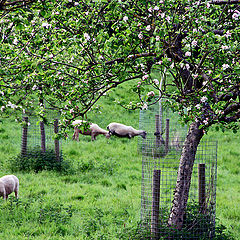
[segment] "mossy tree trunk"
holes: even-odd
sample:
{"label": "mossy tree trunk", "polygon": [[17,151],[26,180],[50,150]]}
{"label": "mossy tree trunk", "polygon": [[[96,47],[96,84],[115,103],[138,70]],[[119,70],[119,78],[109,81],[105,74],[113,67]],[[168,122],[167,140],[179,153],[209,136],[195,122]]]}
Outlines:
{"label": "mossy tree trunk", "polygon": [[200,129],[200,124],[194,121],[190,126],[187,136],[185,140],[181,155],[176,186],[171,210],[170,215],[168,221],[169,226],[180,230],[183,225],[183,219],[185,212],[187,204],[188,199],[192,173],[195,157],[197,150],[197,148],[204,134],[202,129]]}

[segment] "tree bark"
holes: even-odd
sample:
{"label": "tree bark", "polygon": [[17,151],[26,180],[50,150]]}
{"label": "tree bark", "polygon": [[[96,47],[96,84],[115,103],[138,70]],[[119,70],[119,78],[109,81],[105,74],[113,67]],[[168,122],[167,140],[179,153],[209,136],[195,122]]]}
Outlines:
{"label": "tree bark", "polygon": [[180,230],[183,225],[183,219],[188,199],[192,173],[195,157],[197,150],[197,148],[203,135],[203,130],[199,128],[200,124],[198,122],[194,122],[190,125],[187,136],[185,140],[181,155],[176,186],[174,194],[173,202],[172,203],[172,207],[168,221],[169,226]]}

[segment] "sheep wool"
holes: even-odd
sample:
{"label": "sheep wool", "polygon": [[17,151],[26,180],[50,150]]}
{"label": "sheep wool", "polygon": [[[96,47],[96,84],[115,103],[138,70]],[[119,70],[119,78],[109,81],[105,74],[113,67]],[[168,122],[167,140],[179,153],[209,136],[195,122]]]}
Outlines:
{"label": "sheep wool", "polygon": [[19,184],[19,179],[14,175],[7,175],[0,178],[0,196],[2,196],[5,201],[12,192],[16,193],[15,194],[15,197],[18,198]]}
{"label": "sheep wool", "polygon": [[101,135],[99,134],[105,135],[106,138],[109,138],[110,136],[110,134],[105,130],[100,127],[96,124],[94,123],[90,123],[89,125],[89,129],[85,131],[80,130],[78,127],[87,122],[85,121],[80,120],[76,120],[71,124],[75,127],[74,128],[73,140],[79,141],[79,133],[83,135],[90,135],[92,141],[96,140],[96,136]]}
{"label": "sheep wool", "polygon": [[107,127],[108,130],[110,135],[114,135],[119,137],[123,137],[132,138],[139,135],[143,138],[146,138],[146,131],[142,130],[137,130],[135,129],[131,126],[127,126],[123,124],[112,122],[114,123],[110,123]]}

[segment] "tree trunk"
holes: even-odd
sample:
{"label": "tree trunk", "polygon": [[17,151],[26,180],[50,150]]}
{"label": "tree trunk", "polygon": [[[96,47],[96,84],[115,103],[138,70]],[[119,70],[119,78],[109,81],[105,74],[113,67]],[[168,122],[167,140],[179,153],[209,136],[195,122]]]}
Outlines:
{"label": "tree trunk", "polygon": [[176,186],[174,194],[174,198],[173,200],[172,207],[168,221],[169,226],[180,230],[183,225],[183,219],[188,199],[192,173],[195,157],[197,150],[197,148],[203,135],[203,130],[199,128],[200,123],[194,122],[190,125],[187,136],[185,140],[181,155]]}

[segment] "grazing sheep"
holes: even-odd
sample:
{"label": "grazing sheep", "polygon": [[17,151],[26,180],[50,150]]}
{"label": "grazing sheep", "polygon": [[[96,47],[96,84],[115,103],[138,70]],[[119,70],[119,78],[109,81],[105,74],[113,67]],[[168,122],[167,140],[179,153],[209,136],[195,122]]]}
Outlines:
{"label": "grazing sheep", "polygon": [[182,149],[182,145],[183,143],[181,141],[180,136],[178,132],[174,132],[174,137],[171,141],[171,144],[170,145],[178,151]]}
{"label": "grazing sheep", "polygon": [[19,182],[18,178],[16,176],[12,175],[7,175],[0,178],[0,196],[3,196],[3,200],[4,199],[6,200],[11,193],[14,192],[15,192],[15,197],[18,198]]}
{"label": "grazing sheep", "polygon": [[80,126],[85,123],[87,122],[85,121],[80,120],[76,120],[71,124],[75,127],[74,128],[73,140],[79,141],[79,133],[83,135],[90,135],[92,141],[96,140],[96,136],[98,136],[100,134],[105,135],[106,138],[110,138],[110,136],[109,132],[101,128],[96,124],[92,123],[90,123],[90,125],[89,129],[83,132],[83,131],[78,128],[78,126]]}
{"label": "grazing sheep", "polygon": [[146,131],[141,130],[137,130],[132,127],[133,126],[128,126],[118,123],[113,122],[108,125],[107,128],[109,130],[109,134],[118,136],[119,137],[124,137],[131,138],[139,135],[143,138],[146,138]]}

